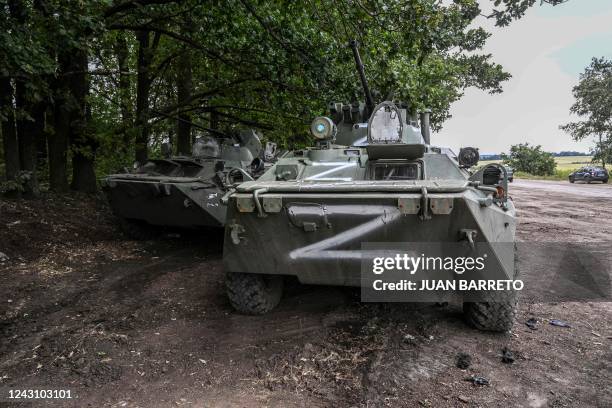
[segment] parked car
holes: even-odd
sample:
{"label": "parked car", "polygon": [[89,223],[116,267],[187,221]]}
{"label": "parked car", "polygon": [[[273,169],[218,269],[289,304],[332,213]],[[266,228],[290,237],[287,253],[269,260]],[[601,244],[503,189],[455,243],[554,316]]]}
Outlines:
{"label": "parked car", "polygon": [[573,183],[576,181],[583,181],[587,183],[594,181],[600,181],[604,183],[608,183],[609,175],[607,169],[597,166],[586,166],[575,171],[569,175],[569,182]]}

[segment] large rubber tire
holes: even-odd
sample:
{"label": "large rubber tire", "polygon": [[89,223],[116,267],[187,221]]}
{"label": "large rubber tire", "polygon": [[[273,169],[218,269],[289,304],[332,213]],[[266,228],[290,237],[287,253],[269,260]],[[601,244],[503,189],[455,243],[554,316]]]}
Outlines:
{"label": "large rubber tire", "polygon": [[574,183],[574,179],[573,178],[569,178],[569,182],[572,183]]}
{"label": "large rubber tire", "polygon": [[250,315],[259,315],[267,313],[274,309],[281,300],[283,289],[283,278],[280,276],[242,273],[226,273],[226,291],[231,304],[238,312]]}
{"label": "large rubber tire", "polygon": [[[469,324],[477,329],[485,331],[506,332],[510,330],[514,323],[518,301],[518,293],[515,291],[492,291],[483,295],[488,296],[487,301],[475,302],[463,302],[463,309],[464,317]],[[519,275],[519,268],[516,249],[515,250],[514,271],[515,275],[513,279],[517,279]]]}
{"label": "large rubber tire", "polygon": [[119,220],[119,225],[122,232],[127,236],[132,239],[142,241],[151,240],[157,238],[160,234],[160,230],[157,228],[145,222],[121,218]]}

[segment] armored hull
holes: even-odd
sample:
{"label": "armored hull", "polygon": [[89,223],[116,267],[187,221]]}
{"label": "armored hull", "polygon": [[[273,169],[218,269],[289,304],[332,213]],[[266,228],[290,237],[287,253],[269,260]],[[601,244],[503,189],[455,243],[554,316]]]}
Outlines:
{"label": "armored hull", "polygon": [[214,167],[218,160],[207,160],[199,163],[190,162],[191,167],[198,166],[197,177],[183,176],[169,176],[145,174],[117,174],[108,176],[105,180],[105,190],[113,212],[118,216],[124,219],[144,222],[154,226],[168,226],[186,228],[211,227],[223,227],[227,208],[220,201],[225,189],[215,177]]}
{"label": "armored hull", "polygon": [[177,156],[164,159],[152,159],[131,171],[107,176],[102,182],[105,191],[114,214],[118,216],[124,231],[135,238],[148,238],[155,233],[154,227],[175,227],[182,228],[223,227],[226,219],[226,206],[221,200],[223,196],[234,183],[253,179],[260,175],[270,163],[265,160],[272,160],[275,152],[275,145],[268,144],[264,153],[256,133],[252,131],[242,133],[238,139],[240,143],[225,141],[221,143],[214,139],[199,140],[194,144],[192,156]]}
{"label": "armored hull", "polygon": [[[361,261],[367,256],[367,250],[362,249],[363,243],[395,243],[399,242],[432,243],[466,241],[468,232],[479,243],[493,242],[506,243],[515,241],[516,215],[512,201],[506,202],[504,207],[493,204],[489,196],[492,192],[479,183],[471,181],[457,169],[455,179],[438,178],[400,181],[374,180],[337,181],[333,182],[299,181],[270,182],[263,179],[241,184],[228,202],[228,221],[224,246],[224,268],[229,272],[243,272],[278,275],[295,275],[302,283],[315,284],[360,286]],[[424,155],[419,164],[426,168],[446,161],[452,166],[449,156],[434,153]],[[497,256],[501,265],[511,277],[514,265],[513,258],[501,253]],[[365,164],[354,169],[362,177],[367,177],[368,161],[364,148],[362,159]],[[340,163],[343,151],[339,149],[334,165],[337,169],[347,165]]]}
{"label": "armored hull", "polygon": [[[372,260],[386,249],[400,245],[414,257],[422,256],[423,247],[439,256],[450,255],[448,248],[458,247],[463,255],[488,254],[486,274],[492,279],[514,280],[517,275],[514,246],[517,213],[508,195],[508,177],[504,167],[496,164],[485,166],[474,174],[467,170],[477,162],[477,148],[463,148],[458,157],[448,149],[430,145],[428,129],[420,130],[405,110],[390,102],[384,102],[366,115],[361,115],[363,108],[355,105],[351,107],[353,115],[344,115],[351,110],[336,105],[331,118],[316,118],[311,128],[314,136],[320,140],[315,148],[299,150],[281,159],[258,180],[241,183],[229,198],[223,260],[227,276],[228,295],[235,308],[244,313],[266,313],[280,301],[283,275],[296,276],[301,283],[366,287],[370,283],[363,275],[364,261]],[[512,326],[517,294],[510,290],[502,293],[481,292],[478,299],[463,297],[467,318],[479,329],[504,331]]]}

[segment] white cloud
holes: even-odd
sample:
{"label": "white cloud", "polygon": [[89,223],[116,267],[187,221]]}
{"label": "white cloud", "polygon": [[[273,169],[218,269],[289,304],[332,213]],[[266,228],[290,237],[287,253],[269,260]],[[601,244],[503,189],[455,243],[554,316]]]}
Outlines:
{"label": "white cloud", "polygon": [[[572,119],[569,115],[569,108],[573,102],[571,88],[579,81],[577,77],[563,71],[555,54],[588,37],[612,31],[612,6],[608,12],[589,16],[545,16],[533,9],[522,19],[513,23],[509,27],[490,29],[493,33],[484,51],[493,55],[495,61],[501,64],[514,77],[504,84],[504,93],[497,95],[489,95],[479,90],[469,89],[461,100],[454,104],[451,111],[453,118],[446,122],[442,131],[431,136],[436,145],[450,146],[457,151],[460,146],[478,146],[483,154],[507,151],[510,145],[526,141],[535,144],[541,144],[547,151],[574,150],[587,151],[591,141],[575,142],[557,127]],[[609,49],[602,49],[600,56],[609,53]]]}

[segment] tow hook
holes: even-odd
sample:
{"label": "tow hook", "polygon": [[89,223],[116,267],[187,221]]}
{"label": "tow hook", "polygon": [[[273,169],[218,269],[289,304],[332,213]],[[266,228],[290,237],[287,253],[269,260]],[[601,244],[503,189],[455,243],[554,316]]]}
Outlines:
{"label": "tow hook", "polygon": [[229,225],[230,231],[230,236],[233,244],[238,245],[240,244],[242,238],[243,237],[239,236],[245,232],[245,228],[241,225],[236,223],[233,223]]}
{"label": "tow hook", "polygon": [[253,196],[254,202],[258,212],[258,217],[262,218],[266,217],[266,214],[265,214],[262,206],[259,200],[259,194],[268,192],[268,188],[262,188],[253,191]]}
{"label": "tow hook", "polygon": [[468,242],[472,250],[475,250],[475,242],[474,240],[477,235],[477,231],[472,229],[461,229],[460,232],[461,239],[460,240],[466,239]]}
{"label": "tow hook", "polygon": [[223,203],[221,204],[227,205],[229,200],[230,195],[234,193],[237,190],[234,188],[229,187],[227,192],[223,195],[220,201]]}
{"label": "tow hook", "polygon": [[424,185],[421,190],[422,195],[421,200],[422,198],[421,209],[421,217],[420,215],[421,220],[430,220],[431,218],[430,214],[429,213],[429,199],[427,189]]}

